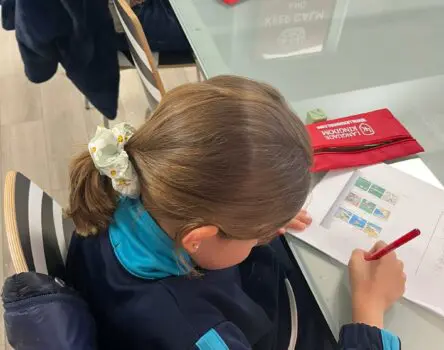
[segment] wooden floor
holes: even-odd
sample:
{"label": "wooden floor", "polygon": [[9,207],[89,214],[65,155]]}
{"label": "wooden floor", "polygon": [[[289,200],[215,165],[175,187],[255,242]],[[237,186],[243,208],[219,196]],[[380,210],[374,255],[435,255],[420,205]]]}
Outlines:
{"label": "wooden floor", "polygon": [[[68,196],[67,166],[74,153],[85,149],[88,140],[95,131],[95,127],[103,122],[102,116],[94,109],[85,110],[82,96],[67,78],[61,68],[49,82],[37,85],[30,83],[25,76],[22,61],[19,54],[14,32],[7,32],[0,28],[0,41],[1,45],[0,60],[0,203],[0,232],[2,236],[0,243],[0,258],[3,262],[3,269],[0,269],[0,280],[13,273],[3,226],[3,186],[5,174],[8,170],[20,171],[32,180],[65,206]],[[143,123],[148,105],[135,69],[121,72],[120,96],[118,116],[115,122],[128,121],[136,126]],[[180,69],[162,69],[161,75],[167,89],[197,79],[196,70],[192,68]],[[0,317],[0,350],[7,349],[5,339],[2,314]]]}

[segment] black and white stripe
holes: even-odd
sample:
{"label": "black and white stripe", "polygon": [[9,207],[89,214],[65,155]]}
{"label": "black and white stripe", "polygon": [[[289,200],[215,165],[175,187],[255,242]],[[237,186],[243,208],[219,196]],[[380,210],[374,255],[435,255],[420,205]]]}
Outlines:
{"label": "black and white stripe", "polygon": [[[47,274],[57,277],[64,277],[64,269],[69,241],[74,230],[74,226],[71,220],[63,218],[63,214],[60,205],[44,192],[35,184],[21,174],[17,172],[15,183],[15,207],[17,226],[20,242],[24,257],[29,270]],[[14,234],[12,231],[7,234]]]}
{"label": "black and white stripe", "polygon": [[28,210],[29,234],[29,238],[35,270],[42,273],[47,274],[48,272],[46,264],[44,247],[43,243],[42,216],[42,205],[43,191],[39,187],[32,183],[31,182],[29,190]]}
{"label": "black and white stripe", "polygon": [[158,104],[161,99],[161,92],[153,72],[153,67],[151,67],[146,54],[140,42],[142,40],[146,40],[146,38],[138,38],[137,32],[131,19],[122,7],[118,0],[114,0],[114,4],[116,11],[125,33],[134,62],[136,68],[139,74],[141,80],[146,90]]}
{"label": "black and white stripe", "polygon": [[[23,251],[24,257],[29,270],[31,271],[35,271],[35,267],[33,257],[31,246],[29,230],[29,221],[28,208],[30,183],[29,179],[18,173],[17,172],[15,179],[15,195],[14,202],[16,214],[16,220],[18,232],[16,233],[19,235],[21,247]],[[6,210],[14,210],[14,208],[6,208]],[[7,232],[7,234],[15,234],[12,232]]]}

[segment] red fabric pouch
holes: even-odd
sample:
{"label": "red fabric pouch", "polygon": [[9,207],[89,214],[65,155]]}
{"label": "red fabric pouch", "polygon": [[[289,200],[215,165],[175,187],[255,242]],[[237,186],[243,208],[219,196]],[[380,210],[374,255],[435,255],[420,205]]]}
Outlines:
{"label": "red fabric pouch", "polygon": [[312,168],[314,172],[374,164],[399,157],[403,157],[425,151],[422,147],[393,115],[387,108],[343,118],[335,119],[308,125],[307,128],[311,138],[314,151],[314,163]]}

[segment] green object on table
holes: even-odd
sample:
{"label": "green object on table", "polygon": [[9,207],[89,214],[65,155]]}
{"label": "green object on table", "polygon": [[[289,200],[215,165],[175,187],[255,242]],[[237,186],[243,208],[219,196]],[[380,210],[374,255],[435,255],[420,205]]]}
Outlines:
{"label": "green object on table", "polygon": [[325,121],[327,120],[327,116],[323,110],[319,108],[317,109],[312,110],[308,112],[307,113],[307,124],[315,123],[318,122]]}

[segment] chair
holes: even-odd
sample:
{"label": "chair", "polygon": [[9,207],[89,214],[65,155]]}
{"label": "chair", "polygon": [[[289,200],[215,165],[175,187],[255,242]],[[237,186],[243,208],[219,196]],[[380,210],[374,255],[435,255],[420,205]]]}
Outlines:
{"label": "chair", "polygon": [[138,18],[126,0],[113,0],[117,15],[124,30],[128,43],[131,55],[133,59],[135,67],[138,72],[148,98],[150,105],[154,109],[160,101],[162,96],[165,94],[165,89],[159,73],[159,68],[171,68],[195,66],[197,72],[198,80],[200,80],[200,72],[192,57],[171,53],[153,53],[150,48],[142,26]]}
{"label": "chair", "polygon": [[114,4],[117,15],[124,30],[127,40],[131,55],[133,59],[134,65],[138,72],[147,97],[151,107],[155,108],[160,101],[165,92],[164,86],[159,74],[155,60],[148,43],[141,24],[136,15],[128,3],[124,0],[114,0],[113,4]]}
{"label": "chair", "polygon": [[11,171],[6,174],[4,193],[4,213],[6,233],[10,252],[14,268],[16,273],[31,271],[39,272],[56,277],[64,278],[66,257],[71,236],[74,231],[74,223],[69,219],[64,218],[61,206],[34,183],[20,173]]}

